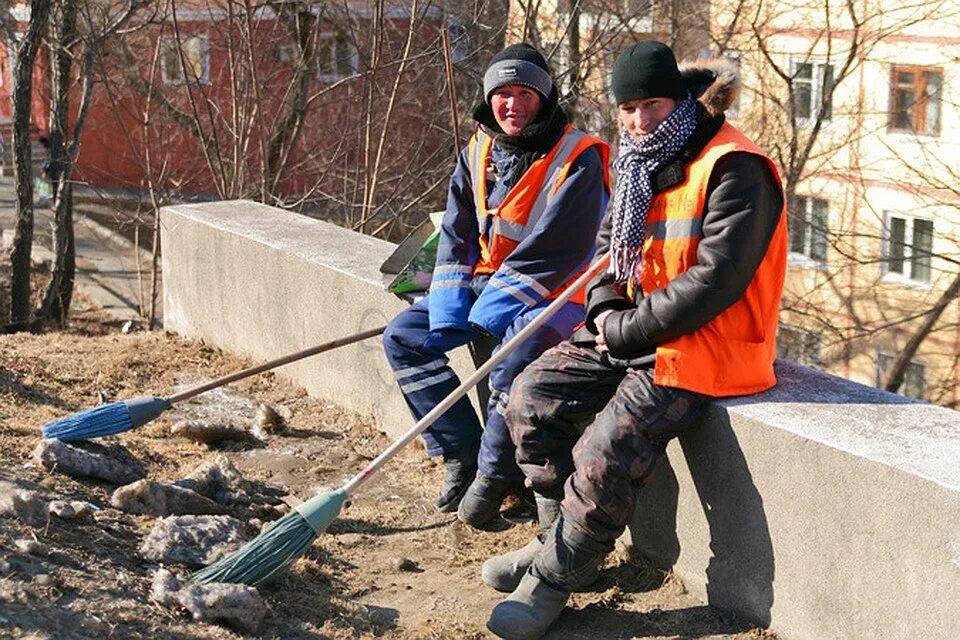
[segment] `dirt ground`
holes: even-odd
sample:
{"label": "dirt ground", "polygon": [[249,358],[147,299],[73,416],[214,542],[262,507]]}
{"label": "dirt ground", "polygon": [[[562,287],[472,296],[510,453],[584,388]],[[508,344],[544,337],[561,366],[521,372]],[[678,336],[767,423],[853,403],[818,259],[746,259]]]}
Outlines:
{"label": "dirt ground", "polygon": [[[52,498],[88,501],[103,508],[84,522],[51,517],[44,527],[30,527],[15,518],[0,518],[0,637],[42,639],[105,638],[240,638],[239,633],[217,625],[192,621],[186,612],[163,608],[149,599],[150,582],[158,567],[138,557],[137,547],[155,519],[126,513],[108,506],[114,485],[51,473],[30,461],[43,423],[104,402],[146,395],[169,395],[178,387],[229,373],[251,364],[214,348],[161,332],[122,334],[118,324],[77,299],[69,329],[42,334],[0,335],[0,478]],[[482,585],[479,566],[489,556],[523,546],[535,532],[528,503],[516,499],[502,531],[479,531],[460,525],[452,515],[437,513],[432,504],[443,470],[425,458],[422,448],[411,446],[368,483],[290,572],[259,589],[271,608],[256,636],[261,638],[400,639],[493,638],[484,628],[488,612],[503,596]],[[268,373],[182,403],[140,429],[105,439],[123,445],[147,467],[151,479],[171,481],[183,477],[200,462],[224,453],[250,479],[305,500],[323,487],[340,486],[389,443],[368,417],[347,412],[330,401],[314,398]],[[594,591],[575,595],[548,640],[669,638],[774,639],[774,635],[718,614],[692,600],[677,579],[644,566],[620,548],[611,556]],[[290,412],[285,430],[261,443],[213,448],[169,435],[171,425],[187,417],[218,415],[236,425],[250,426],[259,402]],[[38,557],[19,550],[14,540],[32,538],[49,546],[50,554]],[[0,285],[0,300],[9,294]]]}

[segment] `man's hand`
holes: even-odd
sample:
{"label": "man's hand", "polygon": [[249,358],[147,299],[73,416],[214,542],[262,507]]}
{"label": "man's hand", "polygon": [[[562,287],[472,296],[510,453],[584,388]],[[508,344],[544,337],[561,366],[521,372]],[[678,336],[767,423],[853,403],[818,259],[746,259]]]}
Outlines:
{"label": "man's hand", "polygon": [[609,351],[604,332],[604,325],[607,318],[614,310],[606,310],[597,315],[594,319],[594,324],[597,329],[596,350],[601,353],[605,353]]}

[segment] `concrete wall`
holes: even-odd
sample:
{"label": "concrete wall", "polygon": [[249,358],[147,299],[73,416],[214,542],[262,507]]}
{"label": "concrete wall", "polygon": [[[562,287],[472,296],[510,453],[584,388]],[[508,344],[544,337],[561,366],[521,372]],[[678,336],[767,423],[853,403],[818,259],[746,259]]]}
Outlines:
{"label": "concrete wall", "polygon": [[[161,210],[162,267],[164,282],[164,328],[263,361],[385,324],[408,304],[384,290],[379,267],[395,248],[392,244],[273,207],[245,201],[171,206]],[[303,386],[312,395],[327,398],[347,408],[371,414],[388,434],[396,437],[414,425],[383,354],[380,337],[370,339],[281,367],[277,373]],[[465,377],[473,371],[466,348],[455,351],[450,363]]]}
{"label": "concrete wall", "polygon": [[[691,591],[707,602],[773,628],[784,638],[955,639],[960,623],[960,413],[919,403],[794,365],[778,363],[779,386],[765,394],[713,403],[703,423],[668,448],[668,456],[642,494],[629,538],[637,550],[679,574]],[[260,204],[232,202],[166,208],[162,214],[166,328],[263,360],[388,321],[404,304],[383,291],[377,267],[393,249],[388,244]],[[285,373],[315,394],[373,414],[387,432],[396,435],[411,424],[376,340],[283,368]],[[456,364],[463,373],[470,370],[464,353]]]}
{"label": "concrete wall", "polygon": [[710,604],[744,613],[751,619],[772,626],[784,638],[956,639],[960,631],[960,412],[920,403],[796,365],[778,362],[778,386],[764,394],[713,403],[703,424],[668,447],[668,456],[641,497],[631,535],[636,548],[663,567],[673,566],[691,592]]}

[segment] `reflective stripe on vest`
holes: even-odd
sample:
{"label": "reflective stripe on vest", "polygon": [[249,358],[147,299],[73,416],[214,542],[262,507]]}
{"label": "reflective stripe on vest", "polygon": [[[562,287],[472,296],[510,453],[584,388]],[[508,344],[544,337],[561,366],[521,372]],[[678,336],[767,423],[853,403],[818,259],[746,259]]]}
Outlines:
{"label": "reflective stripe on vest", "polygon": [[[701,328],[691,333],[658,345],[654,377],[655,384],[686,389],[713,396],[741,395],[763,391],[776,383],[772,364],[776,356],[776,329],[786,267],[787,242],[785,205],[781,210],[779,222],[762,261],[742,297]],[[779,185],[781,180],[776,166],[757,146],[731,125],[725,123],[696,159],[687,168],[687,179],[681,184],[654,197],[650,207],[639,282],[645,295],[668,285],[670,281],[698,263],[697,250],[700,239],[710,177],[717,162],[731,152],[746,152],[764,157]]]}
{"label": "reflective stripe on vest", "polygon": [[[502,268],[505,259],[533,230],[547,209],[553,204],[577,157],[588,148],[595,147],[602,163],[605,187],[609,193],[608,161],[610,151],[605,143],[581,132],[568,125],[558,143],[543,157],[533,162],[508,193],[496,209],[486,207],[487,174],[491,170],[490,156],[493,139],[480,128],[470,140],[467,153],[473,184],[473,194],[480,232],[480,258],[474,268],[474,274],[491,274]],[[540,283],[509,268],[505,274],[547,298],[557,297],[563,290],[563,286],[552,292]],[[571,301],[583,304],[584,293],[582,289]],[[523,301],[519,291],[508,290],[510,294]],[[504,283],[496,283],[501,289],[515,289]],[[529,298],[525,303],[532,304],[537,302]],[[576,279],[578,272],[569,279]]]}
{"label": "reflective stripe on vest", "polygon": [[[609,149],[606,144],[567,125],[561,138],[547,155],[533,162],[508,193],[496,209],[488,209],[486,205],[487,173],[489,169],[492,138],[481,129],[472,137],[468,149],[469,166],[473,177],[473,194],[480,232],[480,259],[474,268],[474,274],[492,274],[502,267],[504,261],[533,230],[544,213],[553,203],[575,160],[588,148],[595,147],[600,157],[604,178],[604,184],[609,194],[609,178],[608,171]],[[509,275],[544,296],[547,288],[529,278],[522,280],[515,271]],[[581,289],[570,301],[583,304],[585,294]],[[561,286],[545,297],[552,298],[561,294],[565,286]],[[578,273],[572,276],[568,282],[577,278]],[[523,299],[510,291],[519,301]]]}
{"label": "reflective stripe on vest", "polygon": [[[487,217],[493,218],[487,243],[492,246],[498,238],[504,238],[519,244],[531,231],[553,201],[570,164],[576,158],[572,154],[588,136],[568,125],[565,133],[558,143],[546,156],[534,162],[496,209],[487,209],[487,172],[491,169],[489,159],[493,138],[479,129],[471,143],[471,175],[484,177],[473,181],[474,202],[481,234],[487,227]],[[511,207],[509,212],[501,212],[510,200],[516,199],[515,192],[536,193],[536,197],[530,206]],[[546,167],[536,166],[546,162]]]}
{"label": "reflective stripe on vest", "polygon": [[702,217],[694,218],[663,220],[647,224],[645,237],[654,240],[667,240],[685,238],[699,238],[702,232]]}

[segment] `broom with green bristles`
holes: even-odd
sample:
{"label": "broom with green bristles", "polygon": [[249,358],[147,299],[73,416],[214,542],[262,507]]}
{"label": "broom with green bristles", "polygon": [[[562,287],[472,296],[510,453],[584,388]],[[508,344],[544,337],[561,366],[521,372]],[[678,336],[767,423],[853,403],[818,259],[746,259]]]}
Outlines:
{"label": "broom with green bristles", "polygon": [[603,270],[609,262],[608,255],[592,265],[575,280],[533,320],[504,345],[485,363],[421,419],[399,439],[394,442],[368,465],[339,489],[314,496],[278,520],[268,529],[237,551],[214,564],[195,573],[191,579],[194,583],[203,584],[220,582],[256,585],[279,573],[306,551],[317,537],[322,534],[337,516],[348,498],[366,481],[378,471],[399,451],[424,431],[561,308],[575,293]]}
{"label": "broom with green bristles", "polygon": [[116,434],[141,426],[152,420],[176,403],[224,385],[301,359],[382,334],[386,330],[385,326],[364,331],[287,355],[268,362],[203,383],[194,386],[168,397],[145,396],[106,404],[74,414],[46,424],[42,428],[43,437],[69,442]]}

